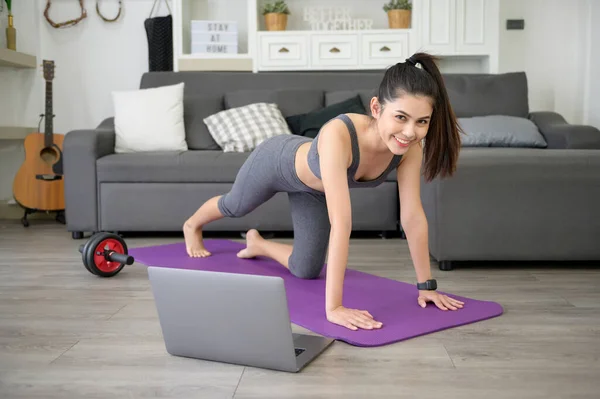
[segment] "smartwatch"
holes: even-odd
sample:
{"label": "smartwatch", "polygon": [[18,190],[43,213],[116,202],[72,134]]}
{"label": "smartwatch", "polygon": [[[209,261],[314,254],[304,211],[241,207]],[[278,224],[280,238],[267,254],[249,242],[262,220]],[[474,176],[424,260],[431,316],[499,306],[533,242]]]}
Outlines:
{"label": "smartwatch", "polygon": [[430,290],[432,291],[437,289],[437,281],[434,279],[430,279],[425,282],[421,283],[417,283],[417,288],[420,290]]}

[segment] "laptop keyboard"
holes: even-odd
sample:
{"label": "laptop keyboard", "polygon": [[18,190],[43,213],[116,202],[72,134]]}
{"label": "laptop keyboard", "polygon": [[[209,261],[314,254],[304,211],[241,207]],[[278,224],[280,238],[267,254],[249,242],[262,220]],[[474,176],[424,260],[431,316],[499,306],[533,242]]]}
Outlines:
{"label": "laptop keyboard", "polygon": [[298,356],[306,350],[302,348],[295,348],[295,355]]}

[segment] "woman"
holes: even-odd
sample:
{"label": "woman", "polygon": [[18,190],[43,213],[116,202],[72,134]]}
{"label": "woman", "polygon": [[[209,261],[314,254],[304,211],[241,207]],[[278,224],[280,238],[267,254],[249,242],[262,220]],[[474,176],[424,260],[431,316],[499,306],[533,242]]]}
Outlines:
{"label": "woman", "polygon": [[[342,291],[352,227],[349,187],[374,187],[384,182],[390,172],[396,168],[401,208],[401,223],[405,232],[414,263],[418,284],[431,280],[428,244],[427,222],[420,200],[420,177],[422,164],[428,181],[437,176],[450,176],[454,173],[460,147],[459,129],[440,73],[433,57],[425,53],[418,53],[386,70],[377,95],[370,100],[371,115],[342,114],[326,123],[315,139],[292,135],[280,135],[264,141],[255,149],[241,168],[230,192],[208,200],[183,226],[187,252],[192,257],[210,256],[203,243],[201,226],[224,217],[242,217],[280,192],[288,192],[294,228],[294,246],[264,240],[255,229],[247,233],[247,246],[237,254],[242,258],[263,256],[276,260],[299,278],[316,278],[322,270],[327,252],[326,313],[328,321],[353,330],[379,328],[383,326],[368,311],[345,308],[342,303]],[[438,293],[430,286],[419,286],[418,304],[423,307],[431,300],[442,310],[462,308],[462,302]]]}

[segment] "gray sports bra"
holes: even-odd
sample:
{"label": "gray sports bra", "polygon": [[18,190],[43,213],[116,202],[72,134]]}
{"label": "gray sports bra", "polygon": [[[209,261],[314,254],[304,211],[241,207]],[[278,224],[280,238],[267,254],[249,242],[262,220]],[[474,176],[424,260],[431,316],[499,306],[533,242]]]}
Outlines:
{"label": "gray sports bra", "polygon": [[[341,119],[346,125],[350,133],[352,148],[352,162],[348,169],[347,175],[348,177],[348,184],[350,188],[357,187],[374,187],[379,185],[386,180],[390,172],[398,166],[402,157],[401,155],[395,155],[385,171],[380,176],[375,179],[366,181],[358,181],[354,178],[360,162],[360,154],[357,134],[354,125],[349,117],[343,113],[333,119]],[[313,140],[307,156],[309,168],[321,180],[319,156],[317,147],[320,131]]]}

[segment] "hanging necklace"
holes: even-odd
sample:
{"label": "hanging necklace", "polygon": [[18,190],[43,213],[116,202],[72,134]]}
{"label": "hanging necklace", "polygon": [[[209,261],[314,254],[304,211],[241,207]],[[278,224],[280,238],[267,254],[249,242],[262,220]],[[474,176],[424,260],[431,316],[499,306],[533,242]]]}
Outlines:
{"label": "hanging necklace", "polygon": [[47,0],[46,9],[45,7],[44,15],[45,17],[52,27],[57,28],[67,27],[76,25],[81,21],[87,17],[87,13],[84,7],[83,0],[79,0],[81,10],[81,14],[78,18],[59,23],[54,22],[49,16],[49,12],[51,5],[51,0]]}
{"label": "hanging necklace", "polygon": [[100,11],[99,6],[100,0],[96,0],[96,11],[97,13],[104,21],[109,22],[114,22],[120,17],[122,10],[122,0],[120,0],[118,1],[119,5],[119,9],[117,14],[115,18],[111,19],[109,19],[103,16]]}

